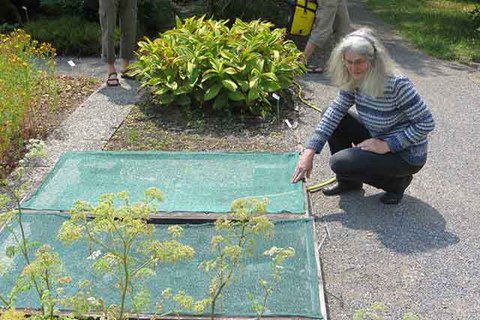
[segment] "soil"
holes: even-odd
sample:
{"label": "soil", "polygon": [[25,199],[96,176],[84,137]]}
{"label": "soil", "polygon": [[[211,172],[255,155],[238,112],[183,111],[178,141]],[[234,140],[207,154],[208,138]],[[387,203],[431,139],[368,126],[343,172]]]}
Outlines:
{"label": "soil", "polygon": [[[144,151],[153,150],[176,151],[236,151],[277,152],[296,151],[298,140],[294,128],[298,122],[298,114],[293,109],[293,105],[291,101],[280,105],[279,115],[272,116],[265,118],[249,116],[217,114],[205,111],[192,111],[173,106],[167,107],[155,104],[147,100],[134,107],[129,115],[103,149],[108,150],[139,150]],[[285,123],[286,118],[293,127],[292,129]]]}
{"label": "soil", "polygon": [[59,90],[58,92],[59,96],[59,100],[58,107],[55,111],[55,116],[47,121],[42,121],[41,118],[39,123],[45,123],[47,127],[43,131],[47,133],[47,135],[57,128],[75,109],[79,106],[100,86],[100,80],[90,77],[74,77],[63,75],[58,75],[57,78]]}

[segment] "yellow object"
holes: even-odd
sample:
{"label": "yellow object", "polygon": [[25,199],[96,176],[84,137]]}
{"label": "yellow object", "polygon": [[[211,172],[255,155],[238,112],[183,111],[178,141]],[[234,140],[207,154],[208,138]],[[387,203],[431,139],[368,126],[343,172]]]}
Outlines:
{"label": "yellow object", "polygon": [[292,4],[292,12],[289,21],[288,30],[291,35],[296,35],[307,36],[310,34],[315,18],[315,13],[317,8],[317,4],[316,0],[295,0]]}
{"label": "yellow object", "polygon": [[337,181],[335,177],[313,186],[307,187],[307,191],[311,193],[314,192],[316,192],[320,190],[326,186],[331,184]]}
{"label": "yellow object", "polygon": [[303,90],[300,84],[294,81],[293,80],[293,84],[298,88],[298,92],[297,94],[300,101],[307,106],[321,113],[323,113],[323,111],[314,105],[303,98],[302,94],[302,90]]}

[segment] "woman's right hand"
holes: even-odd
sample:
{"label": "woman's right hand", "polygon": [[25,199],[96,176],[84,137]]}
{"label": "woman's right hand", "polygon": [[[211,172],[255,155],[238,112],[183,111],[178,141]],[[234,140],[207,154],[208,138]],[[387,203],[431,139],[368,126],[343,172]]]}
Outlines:
{"label": "woman's right hand", "polygon": [[313,159],[315,154],[315,150],[311,149],[306,149],[300,158],[295,171],[292,176],[291,183],[296,183],[301,180],[305,180],[305,178],[309,178],[313,167]]}

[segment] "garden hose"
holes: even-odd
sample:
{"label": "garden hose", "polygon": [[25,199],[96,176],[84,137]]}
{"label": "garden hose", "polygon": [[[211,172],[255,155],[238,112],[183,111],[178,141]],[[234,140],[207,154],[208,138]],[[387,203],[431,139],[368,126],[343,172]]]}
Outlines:
{"label": "garden hose", "polygon": [[[298,91],[297,95],[300,101],[307,106],[321,113],[323,111],[313,104],[307,101],[302,95],[302,86],[298,83],[294,81],[293,84],[297,87]],[[315,185],[307,187],[306,190],[311,193],[316,192],[320,190],[326,186],[336,182],[336,178],[334,177]]]}
{"label": "garden hose", "polygon": [[307,187],[306,190],[311,193],[316,192],[320,190],[326,186],[331,184],[335,182],[336,182],[336,178],[334,177],[327,180],[315,185]]}
{"label": "garden hose", "polygon": [[321,113],[322,113],[322,110],[317,107],[313,104],[309,102],[304,98],[303,99],[302,92],[302,86],[298,83],[294,81],[293,80],[293,84],[297,87],[298,91],[298,93],[297,94],[300,101],[307,106]]}

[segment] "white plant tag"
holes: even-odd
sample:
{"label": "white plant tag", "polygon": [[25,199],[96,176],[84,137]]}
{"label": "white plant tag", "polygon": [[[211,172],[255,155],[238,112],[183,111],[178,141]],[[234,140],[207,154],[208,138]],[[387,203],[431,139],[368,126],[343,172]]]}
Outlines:
{"label": "white plant tag", "polygon": [[272,93],[272,97],[278,101],[280,100],[280,96],[275,93]]}
{"label": "white plant tag", "polygon": [[76,66],[75,65],[75,63],[71,60],[67,61],[67,63],[72,67]]}
{"label": "white plant tag", "polygon": [[293,127],[289,120],[287,119],[284,120],[288,127],[291,128]]}

